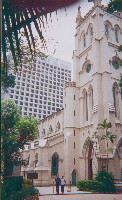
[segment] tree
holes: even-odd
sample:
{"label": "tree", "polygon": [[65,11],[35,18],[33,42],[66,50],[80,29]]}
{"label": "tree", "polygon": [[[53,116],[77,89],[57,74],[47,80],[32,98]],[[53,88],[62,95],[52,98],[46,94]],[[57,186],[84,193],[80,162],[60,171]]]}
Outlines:
{"label": "tree", "polygon": [[7,100],[3,101],[2,100],[1,112],[2,110],[1,120],[2,118],[1,122],[2,128],[1,126],[2,152],[2,156],[3,172],[3,176],[7,176],[11,175],[13,168],[14,165],[18,165],[20,164],[19,159],[20,153],[21,155],[20,148],[23,149],[26,142],[34,140],[37,136],[38,132],[38,123],[37,119],[32,116],[26,117],[22,117],[21,114],[20,108],[16,105],[14,101],[10,99]]}
{"label": "tree", "polygon": [[105,118],[101,124],[98,124],[98,129],[97,127],[98,130],[103,129],[104,133],[104,134],[101,135],[96,132],[95,132],[93,137],[97,138],[99,143],[101,143],[102,140],[105,140],[106,142],[106,146],[107,160],[107,173],[108,171],[108,155],[109,147],[108,149],[109,140],[112,144],[113,143],[115,138],[116,138],[116,135],[114,134],[110,131],[109,130],[112,126],[110,122],[107,122],[107,118],[106,120]]}
{"label": "tree", "polygon": [[107,11],[111,13],[112,13],[116,11],[118,11],[122,12],[122,1],[120,0],[110,0],[109,4],[108,2]]}

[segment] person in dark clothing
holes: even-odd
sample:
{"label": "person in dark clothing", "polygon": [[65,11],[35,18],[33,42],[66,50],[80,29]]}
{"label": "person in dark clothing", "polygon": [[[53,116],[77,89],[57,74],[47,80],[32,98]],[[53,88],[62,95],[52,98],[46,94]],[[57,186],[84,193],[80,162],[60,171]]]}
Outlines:
{"label": "person in dark clothing", "polygon": [[56,185],[56,191],[58,195],[59,193],[59,187],[61,182],[61,178],[60,180],[58,173],[55,179]]}

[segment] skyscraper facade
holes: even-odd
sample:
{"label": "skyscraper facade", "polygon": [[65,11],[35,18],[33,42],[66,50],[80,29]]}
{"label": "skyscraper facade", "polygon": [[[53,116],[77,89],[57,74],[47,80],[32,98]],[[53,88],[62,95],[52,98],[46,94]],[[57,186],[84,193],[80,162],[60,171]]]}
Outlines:
{"label": "skyscraper facade", "polygon": [[18,105],[22,108],[22,115],[27,115],[31,114],[38,118],[39,119],[43,119],[46,117],[62,108],[63,108],[63,93],[64,83],[68,81],[71,81],[71,64],[68,62],[51,57],[43,58],[45,57],[39,56],[34,64],[32,63],[32,67],[25,64],[24,63],[22,68],[17,75],[15,88],[11,88],[9,92],[10,96],[10,98],[13,98]]}

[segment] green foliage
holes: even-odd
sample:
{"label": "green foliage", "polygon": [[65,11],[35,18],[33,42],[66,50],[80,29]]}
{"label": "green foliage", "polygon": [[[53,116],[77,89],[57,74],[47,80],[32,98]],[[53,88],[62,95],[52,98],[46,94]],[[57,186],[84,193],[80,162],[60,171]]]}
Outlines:
{"label": "green foliage", "polygon": [[78,189],[84,191],[88,191],[103,192],[115,192],[116,190],[114,183],[114,177],[112,173],[110,171],[109,173],[104,170],[106,169],[103,169],[99,171],[96,175],[95,179],[91,180],[82,180],[78,181],[77,186]]}
{"label": "green foliage", "polygon": [[23,200],[28,197],[29,197],[29,200],[34,194],[34,196],[38,196],[39,192],[38,189],[35,188],[31,186],[23,185],[21,189],[19,189],[16,191],[11,191],[8,196],[5,186],[2,185],[1,200]]}
{"label": "green foliage", "polygon": [[96,180],[80,180],[79,182],[78,180],[77,187],[80,191],[94,191],[98,192],[99,191],[100,193],[101,189],[102,183]]}
{"label": "green foliage", "polygon": [[5,177],[4,180],[4,186],[6,193],[8,196],[14,192],[22,189],[22,187],[23,177],[21,176],[14,176],[12,177]]}
{"label": "green foliage", "polygon": [[115,11],[121,11],[122,13],[122,0],[112,0],[108,3],[107,10],[109,13],[113,13]]}
{"label": "green foliage", "polygon": [[102,183],[102,186],[101,191],[104,192],[115,192],[116,191],[114,183],[114,174],[113,176],[112,172],[106,172],[106,171],[103,167],[103,169],[99,171],[96,175],[95,181],[96,179],[97,181]]}
{"label": "green foliage", "polygon": [[11,74],[8,74],[8,72],[4,72],[6,71],[2,69],[1,71],[2,83],[3,86],[6,91],[9,87],[10,87],[14,88],[15,84],[15,76]]}
{"label": "green foliage", "polygon": [[19,132],[19,142],[20,146],[22,146],[27,142],[32,141],[37,137],[38,133],[38,122],[36,118],[35,118],[31,115],[29,116],[21,117],[18,123],[18,127],[17,125]]}
{"label": "green foliage", "polygon": [[23,117],[21,116],[21,112],[19,108],[15,103],[13,100],[9,99],[8,100],[2,101],[1,111],[2,115],[1,126],[2,146],[2,160],[4,168],[3,172],[4,176],[6,176],[11,175],[13,168],[14,165],[19,165],[20,163],[19,159],[18,159],[20,155],[20,148],[23,148],[25,143],[33,140],[37,137],[38,129],[38,124],[37,119],[32,116],[27,117]]}

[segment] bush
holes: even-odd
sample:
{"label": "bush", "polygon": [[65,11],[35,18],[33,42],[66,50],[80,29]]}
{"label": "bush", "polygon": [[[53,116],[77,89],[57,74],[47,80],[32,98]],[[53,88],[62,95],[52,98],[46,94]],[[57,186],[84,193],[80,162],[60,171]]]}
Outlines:
{"label": "bush", "polygon": [[11,194],[10,192],[8,196],[8,192],[7,194],[6,189],[3,183],[2,187],[1,198],[1,200],[23,200],[27,198],[30,198],[30,200],[32,196],[33,196],[37,197],[39,193],[38,189],[37,189],[32,186],[30,186],[23,184],[22,188],[20,190],[11,192]]}
{"label": "bush", "polygon": [[115,192],[116,190],[114,183],[114,174],[113,176],[112,172],[106,172],[104,168],[96,174],[96,178],[95,178],[97,181],[102,183],[101,190],[103,192]]}
{"label": "bush", "polygon": [[79,190],[86,191],[96,191],[94,192],[99,191],[101,190],[101,186],[102,184],[96,180],[80,180],[79,182],[78,180],[77,186]]}
{"label": "bush", "polygon": [[77,186],[78,189],[84,191],[88,191],[103,192],[115,192],[116,190],[114,183],[114,177],[112,173],[110,172],[108,173],[103,169],[96,174],[96,178],[93,180],[82,180],[78,181]]}

